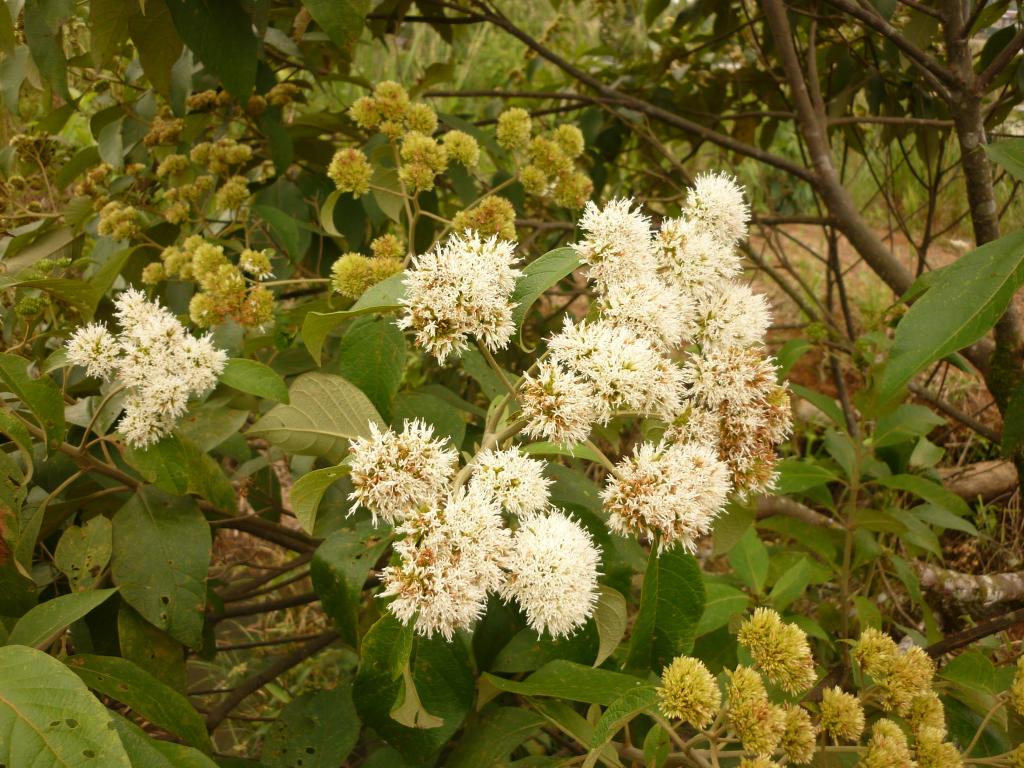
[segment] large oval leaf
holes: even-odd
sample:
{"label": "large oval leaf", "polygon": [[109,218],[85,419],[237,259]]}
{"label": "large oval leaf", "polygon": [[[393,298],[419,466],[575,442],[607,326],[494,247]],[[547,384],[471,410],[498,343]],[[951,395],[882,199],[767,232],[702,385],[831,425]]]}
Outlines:
{"label": "large oval leaf", "polygon": [[290,390],[290,404],[276,406],[256,423],[246,434],[264,437],[270,442],[292,453],[322,457],[337,464],[344,458],[349,441],[353,438],[370,436],[369,425],[373,423],[383,427],[383,421],[365,394],[341,376],[314,372],[305,374],[296,379]]}
{"label": "large oval leaf", "polygon": [[143,487],[118,511],[113,520],[113,542],[112,573],[114,582],[120,587],[122,597],[148,621],[190,647],[197,648],[201,645],[206,595],[206,579],[211,551],[211,537],[208,523],[191,498],[169,496],[151,487]]}
{"label": "large oval leaf", "polygon": [[961,257],[946,269],[924,296],[912,305],[897,327],[891,354],[883,372],[879,389],[882,399],[887,399],[925,366],[970,345],[985,335],[1005,312],[1014,294],[1024,280],[1024,231],[1018,231],[981,247]]}
{"label": "large oval leaf", "polygon": [[512,298],[514,307],[512,315],[517,331],[517,337],[521,337],[522,326],[531,307],[542,294],[581,265],[574,247],[561,247],[549,251],[528,264],[523,270],[523,274],[516,283]]}
{"label": "large oval leaf", "polygon": [[87,592],[74,593],[57,597],[35,606],[18,621],[8,637],[7,643],[43,648],[48,645],[67,627],[87,614],[110,597],[117,589],[104,589]]}
{"label": "large oval leaf", "polygon": [[404,272],[392,276],[371,287],[347,310],[324,313],[318,312],[309,312],[303,320],[301,335],[304,344],[315,361],[320,364],[324,340],[333,329],[348,319],[366,314],[396,312],[402,307],[400,301],[404,293]]}
{"label": "large oval leaf", "polygon": [[132,768],[128,757],[111,723],[111,714],[89,691],[82,681],[57,660],[42,652],[20,645],[10,645],[0,648],[0,737],[0,764],[8,766],[30,766],[37,768]]}

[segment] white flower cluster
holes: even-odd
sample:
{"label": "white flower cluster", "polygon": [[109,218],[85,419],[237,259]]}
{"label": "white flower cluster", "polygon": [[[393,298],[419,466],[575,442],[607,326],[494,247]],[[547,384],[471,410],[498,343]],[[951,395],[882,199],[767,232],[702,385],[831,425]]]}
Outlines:
{"label": "white flower cluster", "polygon": [[71,364],[84,366],[88,375],[108,381],[115,381],[128,391],[118,428],[129,447],[145,448],[171,433],[178,420],[185,413],[189,397],[203,394],[214,386],[226,363],[226,354],[214,346],[210,335],[198,338],[191,335],[177,319],[157,302],[148,300],[142,290],[128,289],[120,294],[115,302],[115,314],[121,329],[116,336],[100,323],[80,327],[66,343],[67,357]]}
{"label": "white flower cluster", "polygon": [[[456,631],[469,628],[483,613],[489,593],[519,602],[531,628],[557,636],[570,633],[588,621],[596,600],[599,553],[589,534],[574,521],[551,509],[548,479],[543,476],[543,463],[512,450],[483,449],[475,458],[467,486],[455,487],[457,454],[433,436],[433,430],[420,420],[405,422],[402,432],[373,430],[370,437],[352,441],[350,463],[354,490],[350,498],[395,527],[401,537],[394,547],[399,561],[383,570],[384,597],[390,597],[389,610],[404,623],[414,622],[416,631],[429,637],[437,632],[449,640]],[[515,532],[507,526],[503,511],[519,524]]]}
{"label": "white flower cluster", "polygon": [[515,244],[493,236],[484,241],[476,232],[470,231],[462,235],[454,234],[427,253],[413,258],[413,268],[407,272],[403,302],[407,312],[397,321],[400,328],[414,330],[418,343],[442,362],[467,348],[470,335],[494,351],[506,346],[514,333],[512,293],[521,272],[515,268]]}

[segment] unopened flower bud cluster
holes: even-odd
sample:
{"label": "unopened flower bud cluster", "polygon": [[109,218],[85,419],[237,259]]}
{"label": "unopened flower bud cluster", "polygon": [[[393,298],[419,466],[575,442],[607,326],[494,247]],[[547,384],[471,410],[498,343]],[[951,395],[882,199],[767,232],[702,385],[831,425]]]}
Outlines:
{"label": "unopened flower bud cluster", "polygon": [[[866,676],[857,695],[836,686],[824,688],[819,703],[786,703],[785,697],[804,697],[819,678],[805,633],[770,609],[758,608],[742,625],[736,638],[752,659],[753,666],[740,665],[722,674],[721,684],[700,660],[682,655],[664,668],[659,691],[659,711],[672,721],[681,721],[698,733],[691,742],[698,746],[701,737],[732,739],[745,753],[740,765],[773,767],[786,763],[806,766],[832,748],[838,747],[858,753],[857,765],[866,768],[963,768],[963,758],[957,746],[949,739],[943,707],[933,687],[934,663],[916,645],[903,652],[890,637],[870,628],[863,632],[853,651]],[[866,728],[868,706],[879,709],[881,716]],[[711,733],[713,722],[725,726]]]}

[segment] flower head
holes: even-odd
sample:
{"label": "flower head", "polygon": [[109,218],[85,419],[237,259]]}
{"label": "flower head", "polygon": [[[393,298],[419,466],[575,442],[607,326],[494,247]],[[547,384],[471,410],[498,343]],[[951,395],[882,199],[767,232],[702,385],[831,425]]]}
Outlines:
{"label": "flower head", "polygon": [[721,694],[717,681],[701,660],[687,656],[679,656],[663,669],[660,686],[658,692],[660,709],[668,717],[685,721],[699,729],[706,727],[716,716],[721,706]]}
{"label": "flower head", "polygon": [[753,291],[746,285],[730,281],[721,281],[710,285],[698,292],[695,310],[693,338],[702,348],[719,347],[747,347],[762,344],[771,320],[771,314],[766,297]]}
{"label": "flower head", "polygon": [[547,632],[556,637],[570,634],[585,623],[592,614],[597,600],[597,581],[600,553],[588,532],[572,519],[557,511],[529,516],[521,521],[507,559],[508,578],[501,595],[507,600],[515,598],[525,614],[529,626],[539,633]]}
{"label": "flower head", "polygon": [[633,455],[624,459],[617,465],[615,474],[610,476],[602,493],[603,504],[609,514],[608,525],[616,533],[657,540],[665,548],[680,544],[686,551],[695,552],[697,540],[709,531],[712,523],[724,506],[729,489],[727,470],[711,448],[696,444],[648,443],[638,445]]}
{"label": "flower head", "polygon": [[171,313],[156,302],[150,302],[142,291],[127,289],[115,301],[115,316],[122,328],[116,337],[100,325],[86,326],[75,333],[67,344],[69,362],[86,366],[88,374],[117,381],[128,390],[119,429],[130,447],[145,448],[170,433],[185,411],[190,396],[203,394],[215,385],[226,362],[226,354],[215,347],[209,337],[192,337]]}
{"label": "flower head", "polygon": [[874,723],[870,739],[867,744],[867,752],[863,755],[859,764],[863,768],[916,768],[916,764],[911,754],[905,734],[895,722],[887,719],[880,719]]}
{"label": "flower head", "polygon": [[498,590],[505,578],[501,565],[506,561],[512,535],[502,524],[500,510],[492,499],[464,489],[420,508],[406,517],[397,530],[405,536],[394,545],[400,563],[385,568],[382,573],[383,590],[380,597],[394,597],[387,607],[404,625],[414,621],[415,632],[429,637],[437,633],[449,641],[456,631],[469,628],[483,613],[489,592]]}
{"label": "flower head", "polygon": [[345,148],[337,151],[333,157],[328,167],[327,174],[334,183],[337,190],[352,193],[355,198],[367,193],[372,175],[372,168],[363,152],[353,148]]}
{"label": "flower head", "polygon": [[531,119],[529,113],[521,108],[510,108],[501,113],[498,118],[496,133],[497,142],[503,148],[512,150],[524,148],[529,141],[531,133]]}
{"label": "flower head", "polygon": [[475,458],[470,487],[494,499],[502,509],[518,517],[545,510],[549,503],[548,494],[551,481],[543,475],[544,466],[542,462],[521,455],[515,447],[504,451],[489,449],[480,452]]}
{"label": "flower head", "polygon": [[718,281],[735,278],[741,271],[741,261],[739,255],[731,245],[723,243],[709,234],[698,231],[693,221],[682,218],[664,220],[656,236],[655,258],[660,270],[672,278],[679,287],[691,291],[699,290]]}
{"label": "flower head", "polygon": [[567,446],[587,440],[592,425],[598,418],[603,408],[603,404],[586,381],[571,371],[550,361],[543,361],[538,364],[536,374],[524,374],[520,390],[520,400],[523,416],[527,420],[526,433],[536,439],[543,439]]}
{"label": "flower head", "polygon": [[1010,690],[1010,700],[1011,704],[1020,715],[1024,716],[1024,654],[1017,661],[1017,666]]}
{"label": "flower head", "polygon": [[785,728],[780,745],[783,753],[791,764],[807,764],[813,760],[816,750],[816,730],[807,711],[798,705],[788,704],[783,707],[785,714]]}
{"label": "flower head", "polygon": [[760,675],[748,667],[739,666],[731,673],[728,689],[728,703],[727,712],[729,724],[739,738],[744,749],[762,756],[768,756],[777,748],[785,732],[786,716],[784,709],[770,703]]}
{"label": "flower head", "polygon": [[748,222],[750,218],[750,209],[745,199],[743,187],[738,184],[733,176],[726,173],[706,173],[696,176],[694,187],[688,191],[684,212],[687,217],[695,223],[699,231],[707,232],[724,244],[732,245],[746,237]]}
{"label": "flower head", "polygon": [[349,496],[352,500],[370,510],[375,522],[378,515],[388,524],[401,520],[418,508],[436,504],[443,496],[457,464],[457,451],[446,446],[444,439],[435,438],[432,427],[419,419],[405,422],[401,433],[390,429],[382,431],[374,423],[370,424],[371,437],[357,438],[351,444],[351,477],[354,490]]}
{"label": "flower head", "polygon": [[819,723],[822,730],[837,742],[842,741],[854,742],[858,741],[864,729],[865,719],[863,708],[858,699],[854,696],[842,690],[837,686],[823,691],[820,709]]}
{"label": "flower head", "polygon": [[912,646],[902,651],[891,638],[872,628],[863,631],[853,651],[853,655],[864,670],[874,681],[879,690],[881,707],[887,711],[894,711],[902,717],[908,714],[916,697],[930,690],[935,671],[934,661],[919,646]]}
{"label": "flower head", "polygon": [[783,622],[779,614],[769,608],[759,607],[741,626],[737,637],[738,643],[748,649],[756,665],[772,682],[777,684],[784,690],[793,694],[803,692],[813,684],[816,678],[813,659],[806,635],[797,625]]}
{"label": "flower head", "polygon": [[615,282],[616,276],[624,273],[628,276],[639,265],[653,262],[654,252],[650,219],[638,209],[633,209],[634,202],[630,199],[613,199],[602,208],[590,201],[586,204],[579,226],[585,237],[574,246],[581,261],[591,266],[591,278],[605,282]]}
{"label": "flower head", "polygon": [[399,327],[414,330],[418,344],[443,362],[449,356],[467,348],[469,336],[473,336],[493,351],[506,347],[514,332],[512,293],[521,272],[512,266],[518,261],[514,254],[515,244],[493,236],[485,240],[473,231],[464,235],[454,234],[427,253],[415,258],[406,278],[404,304],[407,312],[398,321]]}

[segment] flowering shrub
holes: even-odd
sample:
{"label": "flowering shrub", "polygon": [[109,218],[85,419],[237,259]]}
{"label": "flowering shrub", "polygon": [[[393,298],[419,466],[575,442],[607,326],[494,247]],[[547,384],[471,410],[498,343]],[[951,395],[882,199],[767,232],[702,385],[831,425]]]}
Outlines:
{"label": "flowering shrub", "polygon": [[[950,530],[980,539],[971,504],[942,485],[931,431],[946,421],[871,384],[851,400],[835,365],[836,398],[786,380],[803,351],[861,356],[874,377],[891,347],[884,332],[848,341],[820,324],[792,324],[812,338],[768,343],[773,308],[745,268],[764,238],[748,237],[752,204],[732,173],[699,172],[680,195],[658,197],[642,182],[652,152],[682,167],[623,99],[560,94],[580,116],[489,101],[437,101],[430,70],[408,85],[356,76],[346,3],[147,0],[145,4],[89,3],[92,52],[67,59],[83,21],[61,3],[31,2],[4,26],[15,4],[0,5],[0,71],[4,103],[42,81],[65,102],[50,114],[29,102],[0,164],[5,226],[0,253],[0,767],[126,766],[610,766],[757,768],[788,765],[1024,768],[1024,667],[1004,617],[965,630],[924,596]],[[464,4],[417,3],[421,21],[447,31]],[[382,4],[371,23],[386,28],[406,10]],[[795,427],[793,393],[815,409]],[[945,271],[911,311],[942,294]]]}

